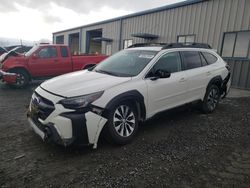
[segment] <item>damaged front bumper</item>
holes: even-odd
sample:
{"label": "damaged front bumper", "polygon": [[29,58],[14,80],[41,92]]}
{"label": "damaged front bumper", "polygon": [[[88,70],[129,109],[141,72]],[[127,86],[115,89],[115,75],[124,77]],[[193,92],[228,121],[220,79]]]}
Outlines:
{"label": "damaged front bumper", "polygon": [[[98,139],[102,129],[108,120],[90,109],[84,113],[70,110],[65,108],[61,105],[56,102],[54,103],[50,102],[45,98],[37,94],[31,99],[30,106],[27,115],[29,124],[36,134],[37,134],[41,137],[43,141],[55,143],[59,145],[68,146],[72,144],[83,145],[91,145],[95,148],[97,148]],[[47,93],[47,95],[53,95],[51,94]]]}
{"label": "damaged front bumper", "polygon": [[17,79],[17,75],[15,73],[11,73],[5,72],[1,70],[0,71],[0,80],[2,80],[2,82],[7,82],[5,83],[11,84],[16,83]]}

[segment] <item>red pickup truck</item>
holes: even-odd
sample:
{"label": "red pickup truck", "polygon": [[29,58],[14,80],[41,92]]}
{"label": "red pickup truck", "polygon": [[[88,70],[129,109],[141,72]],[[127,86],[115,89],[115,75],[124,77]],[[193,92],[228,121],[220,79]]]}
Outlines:
{"label": "red pickup truck", "polygon": [[[70,72],[88,68],[98,63],[108,56],[102,55],[80,55],[72,56],[69,47],[65,45],[56,45],[44,44],[34,45],[34,47],[24,55],[12,53],[12,55],[7,54],[3,54],[0,59],[0,79],[2,76],[2,81],[13,85],[18,88],[21,88],[25,86],[33,79],[38,79],[52,77]],[[7,74],[9,73],[15,73],[13,74]],[[12,75],[16,75],[16,77]]]}

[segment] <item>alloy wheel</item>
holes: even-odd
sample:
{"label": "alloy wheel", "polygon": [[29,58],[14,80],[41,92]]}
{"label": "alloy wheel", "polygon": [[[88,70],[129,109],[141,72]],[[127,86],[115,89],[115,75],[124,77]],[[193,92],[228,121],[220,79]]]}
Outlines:
{"label": "alloy wheel", "polygon": [[207,102],[208,107],[211,111],[214,110],[219,100],[219,91],[217,89],[213,88],[209,93],[208,95]]}
{"label": "alloy wheel", "polygon": [[16,85],[20,85],[19,86],[24,84],[25,83],[25,79],[24,75],[20,74],[17,74],[17,76]]}
{"label": "alloy wheel", "polygon": [[134,132],[136,119],[135,120],[135,115],[134,113],[129,106],[123,105],[121,105],[115,110],[113,118],[113,124],[117,133],[121,136],[124,137],[128,137]]}

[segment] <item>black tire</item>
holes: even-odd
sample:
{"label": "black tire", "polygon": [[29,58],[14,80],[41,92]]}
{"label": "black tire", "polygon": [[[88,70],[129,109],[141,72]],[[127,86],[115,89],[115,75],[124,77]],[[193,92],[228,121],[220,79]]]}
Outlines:
{"label": "black tire", "polygon": [[[136,134],[138,130],[138,114],[135,107],[132,104],[128,102],[120,102],[122,103],[112,106],[111,108],[106,116],[108,120],[108,121],[105,127],[105,135],[106,140],[114,144],[119,145],[124,145],[130,143],[136,135]],[[122,114],[122,110],[123,108],[125,118],[123,118],[123,117],[118,115],[120,112],[120,115]]]}
{"label": "black tire", "polygon": [[92,64],[88,64],[90,65],[86,65],[83,69],[84,70],[92,68],[96,65]]}
{"label": "black tire", "polygon": [[215,110],[218,105],[221,95],[220,89],[216,85],[212,85],[208,87],[204,98],[201,104],[201,110],[205,113],[211,113]]}
{"label": "black tire", "polygon": [[22,88],[26,87],[29,83],[30,78],[29,77],[28,73],[24,70],[19,69],[16,69],[8,71],[11,73],[16,73],[17,75],[17,82],[13,84],[10,85],[12,86],[19,89]]}

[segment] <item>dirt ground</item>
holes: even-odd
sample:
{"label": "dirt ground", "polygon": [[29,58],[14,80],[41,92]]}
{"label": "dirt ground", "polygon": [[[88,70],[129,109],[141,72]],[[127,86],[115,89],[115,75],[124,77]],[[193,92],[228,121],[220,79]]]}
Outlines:
{"label": "dirt ground", "polygon": [[0,85],[0,187],[172,187],[182,187],[186,188],[201,187],[250,187],[250,98],[228,99],[223,100],[214,114],[207,115],[201,114],[198,110],[188,107],[184,107],[169,111],[157,116],[140,126],[138,136],[131,144],[122,147],[112,146],[103,140],[99,142],[97,151],[89,148],[65,148],[43,143],[39,137],[29,128],[26,119],[26,109],[35,85],[22,90],[16,90]]}

